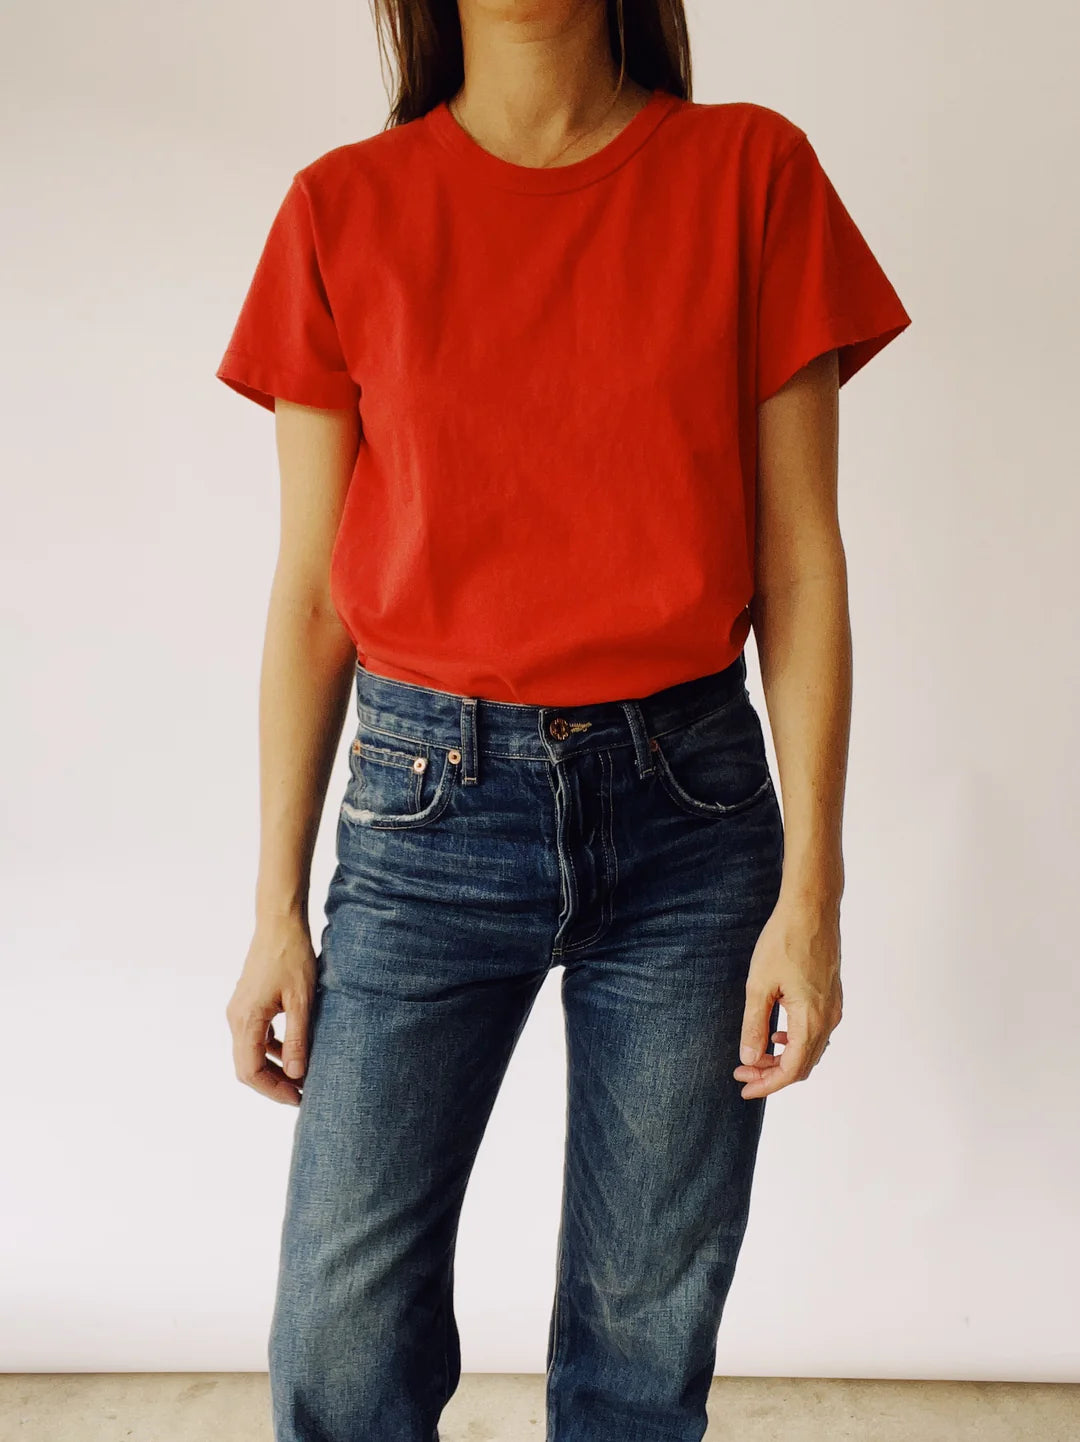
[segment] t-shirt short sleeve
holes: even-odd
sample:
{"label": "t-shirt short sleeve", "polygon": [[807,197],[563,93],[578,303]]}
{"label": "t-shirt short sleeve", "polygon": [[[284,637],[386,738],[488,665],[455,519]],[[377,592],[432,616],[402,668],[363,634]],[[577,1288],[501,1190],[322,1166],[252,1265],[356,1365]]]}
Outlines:
{"label": "t-shirt short sleeve", "polygon": [[843,384],[911,323],[893,287],[834,188],[808,138],[803,133],[772,179],[767,203],[759,294],[756,379],[758,403],[775,393],[804,365],[828,350],[838,349],[839,384]]}
{"label": "t-shirt short sleeve", "polygon": [[301,178],[296,174],[274,218],[226,350],[215,375],[242,395],[273,411],[276,397],[315,407],[348,408],[357,405],[360,389],[350,375],[320,268],[309,198]]}

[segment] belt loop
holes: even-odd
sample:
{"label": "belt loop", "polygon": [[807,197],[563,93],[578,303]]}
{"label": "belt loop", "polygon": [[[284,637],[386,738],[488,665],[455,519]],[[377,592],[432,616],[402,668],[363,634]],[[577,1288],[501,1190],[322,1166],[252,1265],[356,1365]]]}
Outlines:
{"label": "belt loop", "polygon": [[461,746],[463,761],[462,784],[476,784],[478,780],[477,711],[477,698],[464,697],[462,701],[461,714]]}
{"label": "belt loop", "polygon": [[643,778],[653,773],[654,765],[643,713],[638,700],[625,700],[620,703],[627,717],[634,745],[638,774]]}

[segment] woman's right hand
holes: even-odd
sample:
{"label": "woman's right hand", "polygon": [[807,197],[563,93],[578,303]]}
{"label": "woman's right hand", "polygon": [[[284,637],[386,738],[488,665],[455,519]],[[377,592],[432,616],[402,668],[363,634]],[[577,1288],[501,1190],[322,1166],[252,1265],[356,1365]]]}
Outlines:
{"label": "woman's right hand", "polygon": [[[226,1017],[232,1033],[234,1065],[238,1079],[274,1101],[299,1106],[302,1090],[296,1083],[307,1071],[310,1017],[317,967],[307,922],[297,918],[258,924],[239,979],[226,1008]],[[278,1041],[272,1030],[273,1018],[283,1010],[287,1016],[284,1040]]]}

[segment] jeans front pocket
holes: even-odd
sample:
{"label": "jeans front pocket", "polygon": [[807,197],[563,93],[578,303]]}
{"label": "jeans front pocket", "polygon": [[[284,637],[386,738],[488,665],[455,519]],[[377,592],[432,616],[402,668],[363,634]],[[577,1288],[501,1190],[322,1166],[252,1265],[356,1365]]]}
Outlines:
{"label": "jeans front pocket", "polygon": [[772,795],[773,787],[760,719],[744,687],[740,694],[712,712],[651,738],[650,745],[659,785],[672,803],[689,815],[707,819],[735,815]]}
{"label": "jeans front pocket", "polygon": [[381,731],[361,724],[350,746],[350,778],[340,810],[340,819],[349,825],[379,829],[414,829],[433,823],[448,806],[458,774],[460,751]]}

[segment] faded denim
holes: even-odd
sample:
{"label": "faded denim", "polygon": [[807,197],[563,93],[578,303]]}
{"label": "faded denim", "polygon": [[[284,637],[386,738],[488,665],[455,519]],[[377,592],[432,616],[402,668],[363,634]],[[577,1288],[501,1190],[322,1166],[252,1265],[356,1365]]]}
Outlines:
{"label": "faded denim", "polygon": [[463,1195],[502,1077],[535,998],[552,967],[561,964],[569,1079],[563,1200],[547,1347],[547,1442],[701,1442],[721,1316],[745,1230],[765,1098],[743,1100],[735,1079],[749,959],[780,892],[784,828],[742,656],[724,670],[640,698],[568,707],[519,705],[462,697],[356,670],[357,721],[321,940],[308,1069],[296,1121],[269,1351],[275,1442],[438,1442],[438,1417],[460,1378],[459,1338],[453,1310],[454,1245]]}

